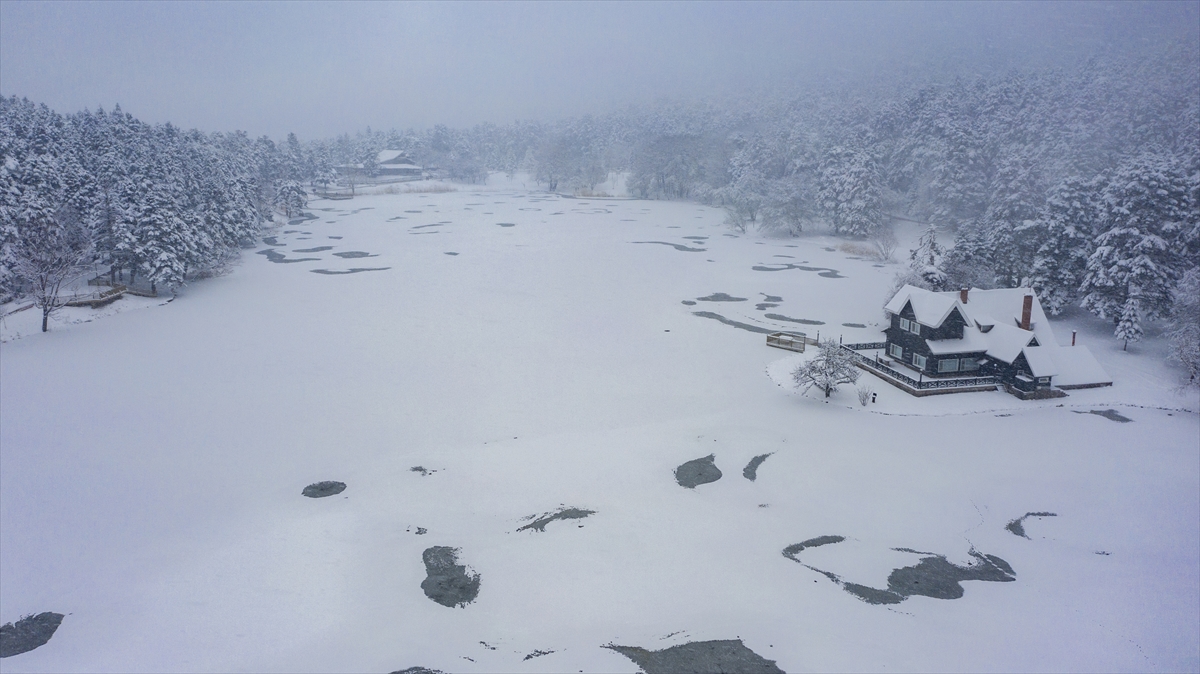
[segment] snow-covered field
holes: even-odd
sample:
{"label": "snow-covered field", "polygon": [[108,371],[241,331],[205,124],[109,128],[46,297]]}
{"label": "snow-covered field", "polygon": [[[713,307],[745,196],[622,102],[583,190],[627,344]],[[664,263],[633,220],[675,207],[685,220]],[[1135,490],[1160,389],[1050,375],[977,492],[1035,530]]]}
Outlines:
{"label": "snow-covered field", "polygon": [[[1200,668],[1200,429],[1196,393],[1179,394],[1156,337],[1121,352],[1103,323],[1079,313],[1054,324],[1062,343],[1076,329],[1117,383],[1055,400],[1024,403],[1002,392],[915,398],[864,374],[879,400],[864,409],[849,388],[829,400],[792,391],[787,373],[799,356],[766,347],[763,335],[692,313],[705,311],[745,325],[873,341],[896,267],[853,258],[824,236],[779,240],[731,235],[719,210],[688,203],[566,198],[523,190],[519,181],[436,194],[383,194],[309,203],[316,219],[285,227],[268,244],[285,262],[248,251],[233,274],[188,286],[175,301],[124,299],[104,310],[68,309],[41,335],[36,309],[5,318],[0,360],[0,623],[47,610],[67,615],[48,645],[1,661],[2,671],[391,671],[417,665],[454,672],[638,671],[634,663],[605,644],[660,649],[696,641],[736,639],[785,671],[1193,671]],[[885,590],[890,572],[939,555],[957,566],[980,565],[977,553],[1004,560],[1012,582],[963,581],[961,599],[909,596],[899,604],[867,603],[846,590],[853,584]],[[447,608],[424,596],[423,550],[451,546],[481,580],[477,598],[463,607]],[[675,483],[675,467],[711,453],[723,477],[690,490]],[[595,513],[519,531],[530,519],[567,506]],[[348,484],[336,497],[309,499],[300,490],[324,479]],[[823,536],[845,538],[790,554],[784,548]],[[1005,526],[1032,511],[1056,515],[1024,519],[1025,538]],[[765,453],[754,482],[742,476],[748,461]],[[1110,409],[1133,421],[1119,422],[1090,412]],[[719,292],[745,301],[703,301]]]}

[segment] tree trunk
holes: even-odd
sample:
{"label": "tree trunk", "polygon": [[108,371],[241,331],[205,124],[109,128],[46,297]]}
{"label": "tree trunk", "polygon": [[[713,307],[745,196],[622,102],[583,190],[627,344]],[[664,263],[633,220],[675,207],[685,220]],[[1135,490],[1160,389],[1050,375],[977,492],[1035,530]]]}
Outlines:
{"label": "tree trunk", "polygon": [[830,385],[826,385],[825,390],[825,396],[826,398],[830,397],[831,389]]}
{"label": "tree trunk", "polygon": [[48,332],[48,317],[50,313],[49,304],[43,308],[42,332]]}

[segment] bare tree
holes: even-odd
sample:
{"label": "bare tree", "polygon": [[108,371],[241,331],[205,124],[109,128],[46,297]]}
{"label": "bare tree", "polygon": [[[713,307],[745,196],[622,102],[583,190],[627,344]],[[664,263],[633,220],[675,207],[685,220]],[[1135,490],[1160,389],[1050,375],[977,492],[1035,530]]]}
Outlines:
{"label": "bare tree", "polygon": [[864,407],[868,405],[874,392],[870,386],[864,385],[857,388],[857,393],[860,404]]}
{"label": "bare tree", "polygon": [[86,272],[92,257],[94,242],[92,233],[85,225],[78,212],[68,205],[55,210],[50,218],[37,222],[26,222],[13,251],[13,271],[24,280],[35,303],[42,311],[42,332],[48,332],[48,318],[65,304],[59,294],[63,287]]}
{"label": "bare tree", "polygon": [[819,350],[815,357],[797,367],[793,372],[793,378],[804,392],[815,386],[823,390],[827,399],[841,384],[854,384],[861,373],[855,364],[851,353],[832,340],[824,340],[818,346]]}
{"label": "bare tree", "polygon": [[880,262],[887,262],[893,260],[893,256],[898,244],[898,241],[890,225],[879,228],[870,241],[875,249],[875,257]]}

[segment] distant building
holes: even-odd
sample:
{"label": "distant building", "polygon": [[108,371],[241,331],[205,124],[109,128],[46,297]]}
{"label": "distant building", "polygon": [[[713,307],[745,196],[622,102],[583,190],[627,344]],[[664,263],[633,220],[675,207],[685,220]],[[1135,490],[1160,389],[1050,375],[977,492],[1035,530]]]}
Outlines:
{"label": "distant building", "polygon": [[374,179],[394,177],[413,179],[420,179],[423,174],[423,168],[415,163],[401,150],[383,150],[378,153],[373,167],[368,167],[363,164],[350,164],[334,167],[340,176],[347,177],[374,178]]}
{"label": "distant building", "polygon": [[[891,324],[885,330],[884,354],[865,364],[867,369],[887,378],[889,370],[900,387],[949,393],[955,390],[983,390],[982,380],[991,379],[1021,398],[1065,396],[1060,390],[1112,385],[1111,379],[1085,346],[1060,347],[1032,288],[986,290],[964,289],[958,292],[934,292],[906,285],[884,307]],[[980,380],[973,388],[970,380]],[[913,388],[912,378],[920,385]]]}

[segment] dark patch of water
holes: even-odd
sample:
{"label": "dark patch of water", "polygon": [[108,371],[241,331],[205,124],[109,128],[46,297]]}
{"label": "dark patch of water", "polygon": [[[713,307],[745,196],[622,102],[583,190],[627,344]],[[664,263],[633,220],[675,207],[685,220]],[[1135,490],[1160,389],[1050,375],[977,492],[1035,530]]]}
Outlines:
{"label": "dark patch of water", "polygon": [[692,306],[696,305],[696,302],[691,300],[683,300],[681,303],[688,306]]}
{"label": "dark patch of water", "polygon": [[496,223],[498,226],[503,227],[514,227],[516,223],[509,223],[503,222],[501,223]]}
{"label": "dark patch of water", "polygon": [[460,254],[457,252],[444,252],[444,255],[452,256],[456,256]]}
{"label": "dark patch of water", "polygon": [[705,241],[710,237],[704,236],[685,236],[681,238],[698,241]]}
{"label": "dark patch of water", "polygon": [[550,650],[535,650],[523,658],[523,661],[527,661],[534,658],[543,656],[551,654],[556,651]]}
{"label": "dark patch of water", "polygon": [[750,481],[756,481],[757,474],[757,470],[762,463],[774,453],[760,454],[752,458],[743,470],[743,476]]}
{"label": "dark patch of water", "polygon": [[1026,533],[1023,524],[1026,519],[1032,517],[1044,518],[1045,517],[1057,517],[1056,513],[1046,512],[1028,512],[1023,516],[1009,522],[1005,527],[1005,529],[1018,536],[1028,539],[1030,538]]}
{"label": "dark patch of water", "polygon": [[265,255],[270,262],[275,263],[294,263],[310,261],[319,261],[321,258],[295,258],[289,259],[284,255],[273,249],[265,249],[255,253],[258,254]]}
{"label": "dark patch of water", "polygon": [[427,578],[421,582],[421,587],[427,597],[439,604],[452,608],[464,607],[477,597],[480,585],[480,574],[468,570],[466,566],[458,564],[458,554],[461,549],[444,546],[434,546],[423,551],[423,561],[426,568]]}
{"label": "dark patch of water", "polygon": [[390,222],[398,220],[409,219],[404,216],[396,216],[385,220],[388,222]]}
{"label": "dark patch of water", "polygon": [[6,623],[0,627],[0,658],[5,658],[31,651],[47,643],[55,633],[65,616],[59,613],[51,612],[44,612],[36,615],[27,616],[13,623]]}
{"label": "dark patch of water", "polygon": [[631,660],[646,674],[712,674],[718,672],[732,674],[784,674],[775,661],[766,659],[745,646],[740,639],[694,642],[655,651],[637,647],[608,644],[603,647],[618,652]]}
{"label": "dark patch of water", "polygon": [[329,239],[340,240],[344,237],[340,236],[334,236],[330,235],[332,236],[328,236]]}
{"label": "dark patch of water", "polygon": [[690,489],[700,485],[717,481],[722,477],[722,473],[714,464],[715,455],[711,454],[707,456],[686,462],[677,467],[674,472],[676,481],[679,485]]}
{"label": "dark patch of water", "polygon": [[414,666],[405,669],[392,672],[389,674],[446,674],[441,671],[419,666]]}
{"label": "dark patch of water", "polygon": [[783,298],[779,296],[767,295],[769,294],[761,293],[764,297],[764,301],[769,302],[782,302]]}
{"label": "dark patch of water", "polygon": [[345,251],[333,253],[335,256],[346,259],[354,259],[379,256],[377,254],[373,254],[363,251]]}
{"label": "dark patch of water", "polygon": [[836,248],[829,247],[825,247],[824,250],[830,252],[835,252],[836,250]]}
{"label": "dark patch of water", "polygon": [[316,269],[310,270],[311,272],[326,275],[342,275],[359,273],[364,272],[388,270],[391,268],[389,267],[384,267],[380,268],[353,268],[346,270],[338,270]]}
{"label": "dark patch of water", "polygon": [[826,324],[822,321],[789,317],[778,314],[769,313],[765,314],[765,318],[773,320],[803,324],[808,325],[821,325]]}
{"label": "dark patch of water", "polygon": [[656,244],[670,246],[679,251],[688,252],[702,252],[708,249],[703,248],[694,248],[684,245],[658,241],[636,241],[630,243],[639,244]]}
{"label": "dark patch of water", "polygon": [[292,252],[297,253],[313,253],[326,251],[334,249],[332,246],[319,246],[315,247],[306,249],[296,249]]}
{"label": "dark patch of water", "polygon": [[772,265],[756,265],[751,268],[756,271],[773,272],[784,271],[793,269],[812,272],[818,272],[818,275],[826,278],[843,278],[836,269],[817,267],[811,267],[790,263],[781,263]]}
{"label": "dark patch of water", "polygon": [[856,328],[864,328],[868,327],[864,324],[856,323],[844,323],[841,325],[845,327]]}
{"label": "dark patch of water", "polygon": [[1115,410],[1111,409],[1105,410],[1097,410],[1083,411],[1071,410],[1078,414],[1091,414],[1103,417],[1112,421],[1123,423],[1133,422],[1133,420],[1124,416]]}
{"label": "dark patch of water", "polygon": [[896,551],[927,555],[914,565],[895,569],[889,574],[887,590],[846,582],[834,573],[816,568],[801,561],[798,554],[806,548],[842,542],[845,538],[838,536],[823,536],[790,546],[783,550],[783,555],[825,576],[842,587],[846,592],[868,603],[880,605],[897,604],[912,596],[925,596],[941,599],[960,599],[964,593],[961,583],[965,581],[1010,582],[1015,581],[1015,572],[1006,561],[994,555],[982,554],[973,549],[968,552],[975,562],[962,567],[951,563],[944,556],[921,552],[906,548],[895,548]]}
{"label": "dark patch of water", "polygon": [[419,214],[423,212],[419,210],[406,210],[403,212],[411,214]]}
{"label": "dark patch of water", "polygon": [[281,233],[286,234],[296,233],[299,231],[297,230],[285,230]]}
{"label": "dark patch of water", "polygon": [[705,297],[695,298],[699,301],[720,302],[737,302],[746,301],[747,298],[734,297],[724,293],[718,292]]}
{"label": "dark patch of water", "polygon": [[712,312],[701,311],[692,313],[696,316],[716,320],[726,325],[749,331],[758,334],[769,334],[774,331],[769,329],[731,320]]}
{"label": "dark patch of water", "polygon": [[323,481],[311,484],[303,488],[302,495],[311,498],[322,498],[338,494],[346,489],[346,483],[335,481]]}
{"label": "dark patch of water", "polygon": [[535,530],[541,532],[545,532],[545,527],[551,522],[558,520],[581,519],[585,518],[592,514],[596,511],[570,507],[572,508],[562,508],[557,511],[539,516],[530,516],[525,519],[534,519],[529,524],[519,527],[516,531]]}
{"label": "dark patch of water", "polygon": [[795,259],[794,256],[781,254],[775,254],[777,255],[773,255],[773,257]]}
{"label": "dark patch of water", "polygon": [[264,237],[263,240],[264,244],[272,246],[281,246],[286,245],[277,241],[277,237],[272,236],[270,237]]}
{"label": "dark patch of water", "polygon": [[757,311],[764,311],[769,308],[780,306],[778,303],[765,302],[763,303],[759,303],[755,305]]}
{"label": "dark patch of water", "polygon": [[517,210],[524,211],[540,211],[543,209],[537,208],[520,208]]}
{"label": "dark patch of water", "polygon": [[412,230],[428,228],[433,227],[439,227],[443,223],[433,223],[435,224],[430,224],[414,226],[409,229],[413,229]]}

